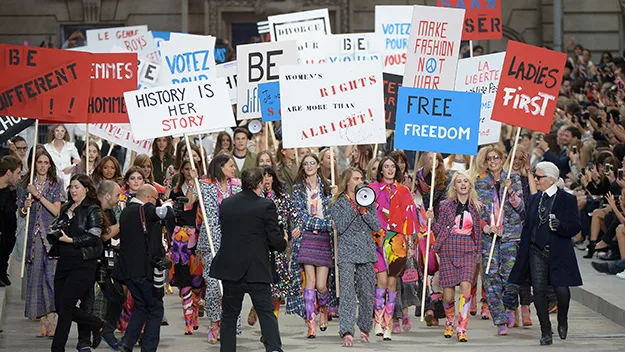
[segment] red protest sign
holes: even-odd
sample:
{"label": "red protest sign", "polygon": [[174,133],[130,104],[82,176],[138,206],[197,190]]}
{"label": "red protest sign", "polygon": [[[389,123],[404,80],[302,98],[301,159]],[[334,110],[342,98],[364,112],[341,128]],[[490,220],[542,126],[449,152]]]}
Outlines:
{"label": "red protest sign", "polygon": [[564,69],[567,58],[566,54],[514,41],[509,41],[493,109],[492,119],[498,121],[529,129],[548,133],[551,126]]}
{"label": "red protest sign", "polygon": [[137,63],[138,61],[136,53],[100,53],[98,54],[92,54],[91,75],[91,92],[88,101],[88,119],[90,123],[129,123],[123,92],[136,90],[138,85],[137,72]]}
{"label": "red protest sign", "polygon": [[464,30],[463,28],[462,40],[494,40],[502,38],[502,17],[501,0],[438,0],[437,2],[439,7],[445,7],[465,9]]}
{"label": "red protest sign", "polygon": [[90,90],[90,82],[91,54],[73,51],[0,44],[0,76],[4,78],[0,86],[0,115],[9,115],[76,123],[87,122],[87,102]]}

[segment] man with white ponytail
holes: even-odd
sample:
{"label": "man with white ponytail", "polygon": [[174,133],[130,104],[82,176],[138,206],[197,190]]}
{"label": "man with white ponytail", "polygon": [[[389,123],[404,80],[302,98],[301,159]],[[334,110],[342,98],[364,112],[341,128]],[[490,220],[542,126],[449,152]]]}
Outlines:
{"label": "man with white ponytail", "polygon": [[549,285],[553,286],[558,302],[558,333],[561,339],[566,339],[568,330],[568,323],[567,318],[570,299],[570,286],[582,286],[582,281],[573,248],[572,239],[581,229],[580,219],[576,197],[559,188],[562,183],[559,178],[559,169],[552,162],[539,162],[536,167],[534,174],[538,192],[530,197],[527,212],[528,216],[522,232],[520,245],[514,267],[509,278],[509,282],[517,284],[526,284],[531,281],[534,293],[534,302],[541,327],[540,345],[549,345],[553,343],[551,325],[548,308],[547,289]]}

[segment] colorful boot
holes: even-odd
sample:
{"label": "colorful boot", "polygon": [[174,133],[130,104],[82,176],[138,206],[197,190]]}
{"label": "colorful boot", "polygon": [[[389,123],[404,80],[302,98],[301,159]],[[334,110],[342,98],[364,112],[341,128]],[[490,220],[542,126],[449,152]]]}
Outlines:
{"label": "colorful boot", "polygon": [[386,327],[383,336],[383,340],[388,341],[392,340],[391,335],[392,337],[391,327],[396,300],[397,292],[388,291],[387,299],[384,310],[384,323]]}
{"label": "colorful boot", "polygon": [[253,326],[255,325],[258,319],[257,314],[253,306],[250,309],[247,320],[248,324],[248,325]]}
{"label": "colorful boot", "polygon": [[473,317],[474,316],[477,314],[477,303],[478,301],[476,295],[477,297],[477,284],[475,284],[474,286],[473,284],[471,291],[472,299],[472,303],[470,311],[470,313]]}
{"label": "colorful boot", "polygon": [[374,309],[374,331],[376,336],[383,336],[385,327],[384,322],[384,307],[385,303],[386,289],[382,288],[377,288],[377,286],[375,290]]}
{"label": "colorful boot", "polygon": [[193,330],[198,330],[199,328],[199,317],[200,303],[201,299],[200,295],[195,293],[196,292],[192,292],[193,306]]}
{"label": "colorful boot", "polygon": [[486,320],[490,319],[490,314],[489,310],[488,305],[485,299],[482,299],[481,316],[482,320]]}
{"label": "colorful boot", "polygon": [[392,332],[395,333],[401,333],[401,326],[400,322],[398,318],[393,318],[392,327]]}
{"label": "colorful boot", "polygon": [[517,311],[515,310],[508,310],[506,314],[508,321],[507,326],[509,327],[507,328],[517,327],[518,325]]}
{"label": "colorful boot", "polygon": [[469,313],[473,298],[470,294],[466,296],[461,294],[459,303],[459,313],[457,333],[458,341],[461,342],[468,342],[466,331],[467,331],[467,326],[469,318]]}
{"label": "colorful boot", "polygon": [[317,298],[319,306],[319,311],[320,317],[319,326],[321,331],[326,331],[328,326],[328,310],[329,292],[327,289],[325,293],[321,293],[317,292]]}
{"label": "colorful boot", "polygon": [[279,316],[281,303],[280,300],[277,300],[273,302],[274,310],[274,314],[276,317],[277,319]]}
{"label": "colorful boot", "polygon": [[209,344],[214,345],[219,341],[219,332],[220,328],[219,326],[219,322],[215,323],[213,323],[209,326],[207,340]]}
{"label": "colorful boot", "polygon": [[402,317],[402,322],[403,330],[406,331],[406,332],[411,330],[411,320],[409,314],[403,314]]}
{"label": "colorful boot", "polygon": [[306,319],[308,328],[307,335],[308,338],[316,338],[316,318],[315,309],[316,291],[313,289],[304,289],[304,299],[306,314]]}
{"label": "colorful boot", "polygon": [[36,337],[46,337],[47,335],[48,324],[49,324],[47,315],[45,315],[40,318],[40,330],[36,335]]}
{"label": "colorful boot", "polygon": [[531,314],[529,305],[527,306],[522,306],[521,308],[523,324],[524,327],[531,326],[533,325],[531,319]]}
{"label": "colorful boot", "polygon": [[194,316],[193,303],[192,292],[191,287],[185,287],[180,290],[180,296],[182,300],[182,306],[184,319],[185,323],[185,327],[184,334],[187,335],[192,335],[193,331],[193,320]]}
{"label": "colorful boot", "polygon": [[455,321],[455,302],[453,301],[448,304],[447,303],[443,303],[444,308],[446,317],[446,321],[444,333],[444,337],[447,338],[451,338],[453,335],[453,329]]}

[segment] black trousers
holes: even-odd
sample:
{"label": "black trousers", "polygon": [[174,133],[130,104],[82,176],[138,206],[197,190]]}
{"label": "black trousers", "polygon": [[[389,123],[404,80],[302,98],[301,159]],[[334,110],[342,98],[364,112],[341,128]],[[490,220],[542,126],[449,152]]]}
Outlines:
{"label": "black trousers", "polygon": [[103,334],[112,333],[116,330],[118,321],[127,296],[124,292],[122,284],[109,276],[105,282],[98,284],[101,290],[106,303],[106,307],[105,318],[106,324],[103,330]]}
{"label": "black trousers", "polygon": [[[89,325],[83,324],[77,324],[78,336],[78,343],[76,348],[80,351],[83,348],[91,348],[91,329]],[[81,310],[83,310],[92,315],[95,301],[95,297],[94,286],[91,286],[87,291],[84,296],[81,297],[79,306]]]}
{"label": "black trousers", "polygon": [[7,277],[8,266],[9,258],[13,250],[16,243],[16,238],[15,229],[12,231],[1,231],[0,238],[0,280]]}
{"label": "black trousers", "polygon": [[260,283],[250,283],[239,281],[223,281],[222,316],[220,330],[221,352],[236,352],[236,332],[237,320],[241,312],[243,299],[245,293],[249,294],[259,319],[261,328],[261,334],[265,342],[265,348],[267,352],[282,351],[278,322],[276,317],[273,312],[273,302],[271,292],[270,284]]}
{"label": "black trousers", "polygon": [[[97,264],[96,260],[84,261],[80,258],[68,258],[61,257],[57,265],[54,283],[55,301],[58,317],[55,335],[52,344],[51,350],[60,352],[65,351],[65,347],[71,327],[73,321],[77,323],[79,327],[79,336],[79,344],[81,339],[85,339],[86,328],[90,331],[101,328],[101,320],[90,313],[85,307],[88,303],[89,290],[93,290]],[[75,307],[79,300],[86,303],[79,308]]]}
{"label": "black trousers", "polygon": [[[545,249],[541,249],[532,244],[530,247],[530,253],[529,257],[531,281],[532,281],[534,297],[534,303],[540,324],[542,336],[552,335],[551,323],[549,316],[549,300],[547,294],[550,283],[549,271],[550,267],[550,260],[549,251]],[[558,310],[557,315],[558,323],[566,326],[571,295],[568,286],[553,286],[558,305]]]}

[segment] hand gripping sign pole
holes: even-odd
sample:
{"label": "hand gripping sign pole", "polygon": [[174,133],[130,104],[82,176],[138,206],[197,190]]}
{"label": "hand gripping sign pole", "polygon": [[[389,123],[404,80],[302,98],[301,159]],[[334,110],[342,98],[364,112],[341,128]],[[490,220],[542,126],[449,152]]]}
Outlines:
{"label": "hand gripping sign pole", "polygon": [[[426,243],[426,247],[424,264],[423,277],[423,283],[422,298],[421,302],[425,302],[428,277],[429,254],[430,248],[430,237],[431,233],[432,219],[428,219],[428,225]],[[436,153],[430,153],[432,160],[431,178],[430,191],[429,209],[433,207],[434,195],[435,184],[436,168],[437,157]],[[421,321],[424,321],[424,316],[425,304],[421,304]],[[415,240],[418,241],[418,238]]]}
{"label": "hand gripping sign pole", "polygon": [[[216,254],[211,232],[208,220],[204,202],[198,178],[196,177],[194,180],[195,186],[198,196],[198,200],[202,214],[203,218],[203,225],[205,226],[212,258],[214,259]],[[191,148],[189,138],[186,133],[184,136],[188,155],[192,169],[196,171],[195,163],[193,160]],[[219,288],[221,294],[223,291],[222,282],[218,280]]]}
{"label": "hand gripping sign pole", "polygon": [[[335,228],[333,231],[334,241],[334,255],[335,277],[336,293],[336,297],[339,298],[340,296],[339,278],[338,257],[338,234]],[[335,185],[335,181],[334,162],[334,156],[333,147],[330,147],[330,155],[331,163],[330,167],[331,171],[331,181],[333,186]]]}
{"label": "hand gripping sign pole", "polygon": [[[30,220],[30,214],[32,206],[27,209],[26,215],[24,237],[22,253],[21,272],[21,278],[24,278],[25,267],[26,255],[26,251],[28,240],[28,232]],[[34,180],[34,175],[36,159],[36,155],[38,138],[38,132],[39,120],[35,120],[35,124],[34,139],[32,150],[32,156],[29,173],[30,180],[29,184],[33,184]],[[28,194],[28,200],[32,199],[32,194]]]}
{"label": "hand gripping sign pole", "polygon": [[[512,150],[511,159],[506,179],[509,179],[511,174],[519,139],[521,127],[517,127],[517,131],[514,145]],[[504,187],[503,195],[502,195],[500,207],[499,211],[495,225],[499,228],[501,226],[504,209],[508,188]],[[489,254],[487,265],[485,273],[487,274],[489,272],[495,245],[498,235],[493,233],[493,237],[490,249]]]}

